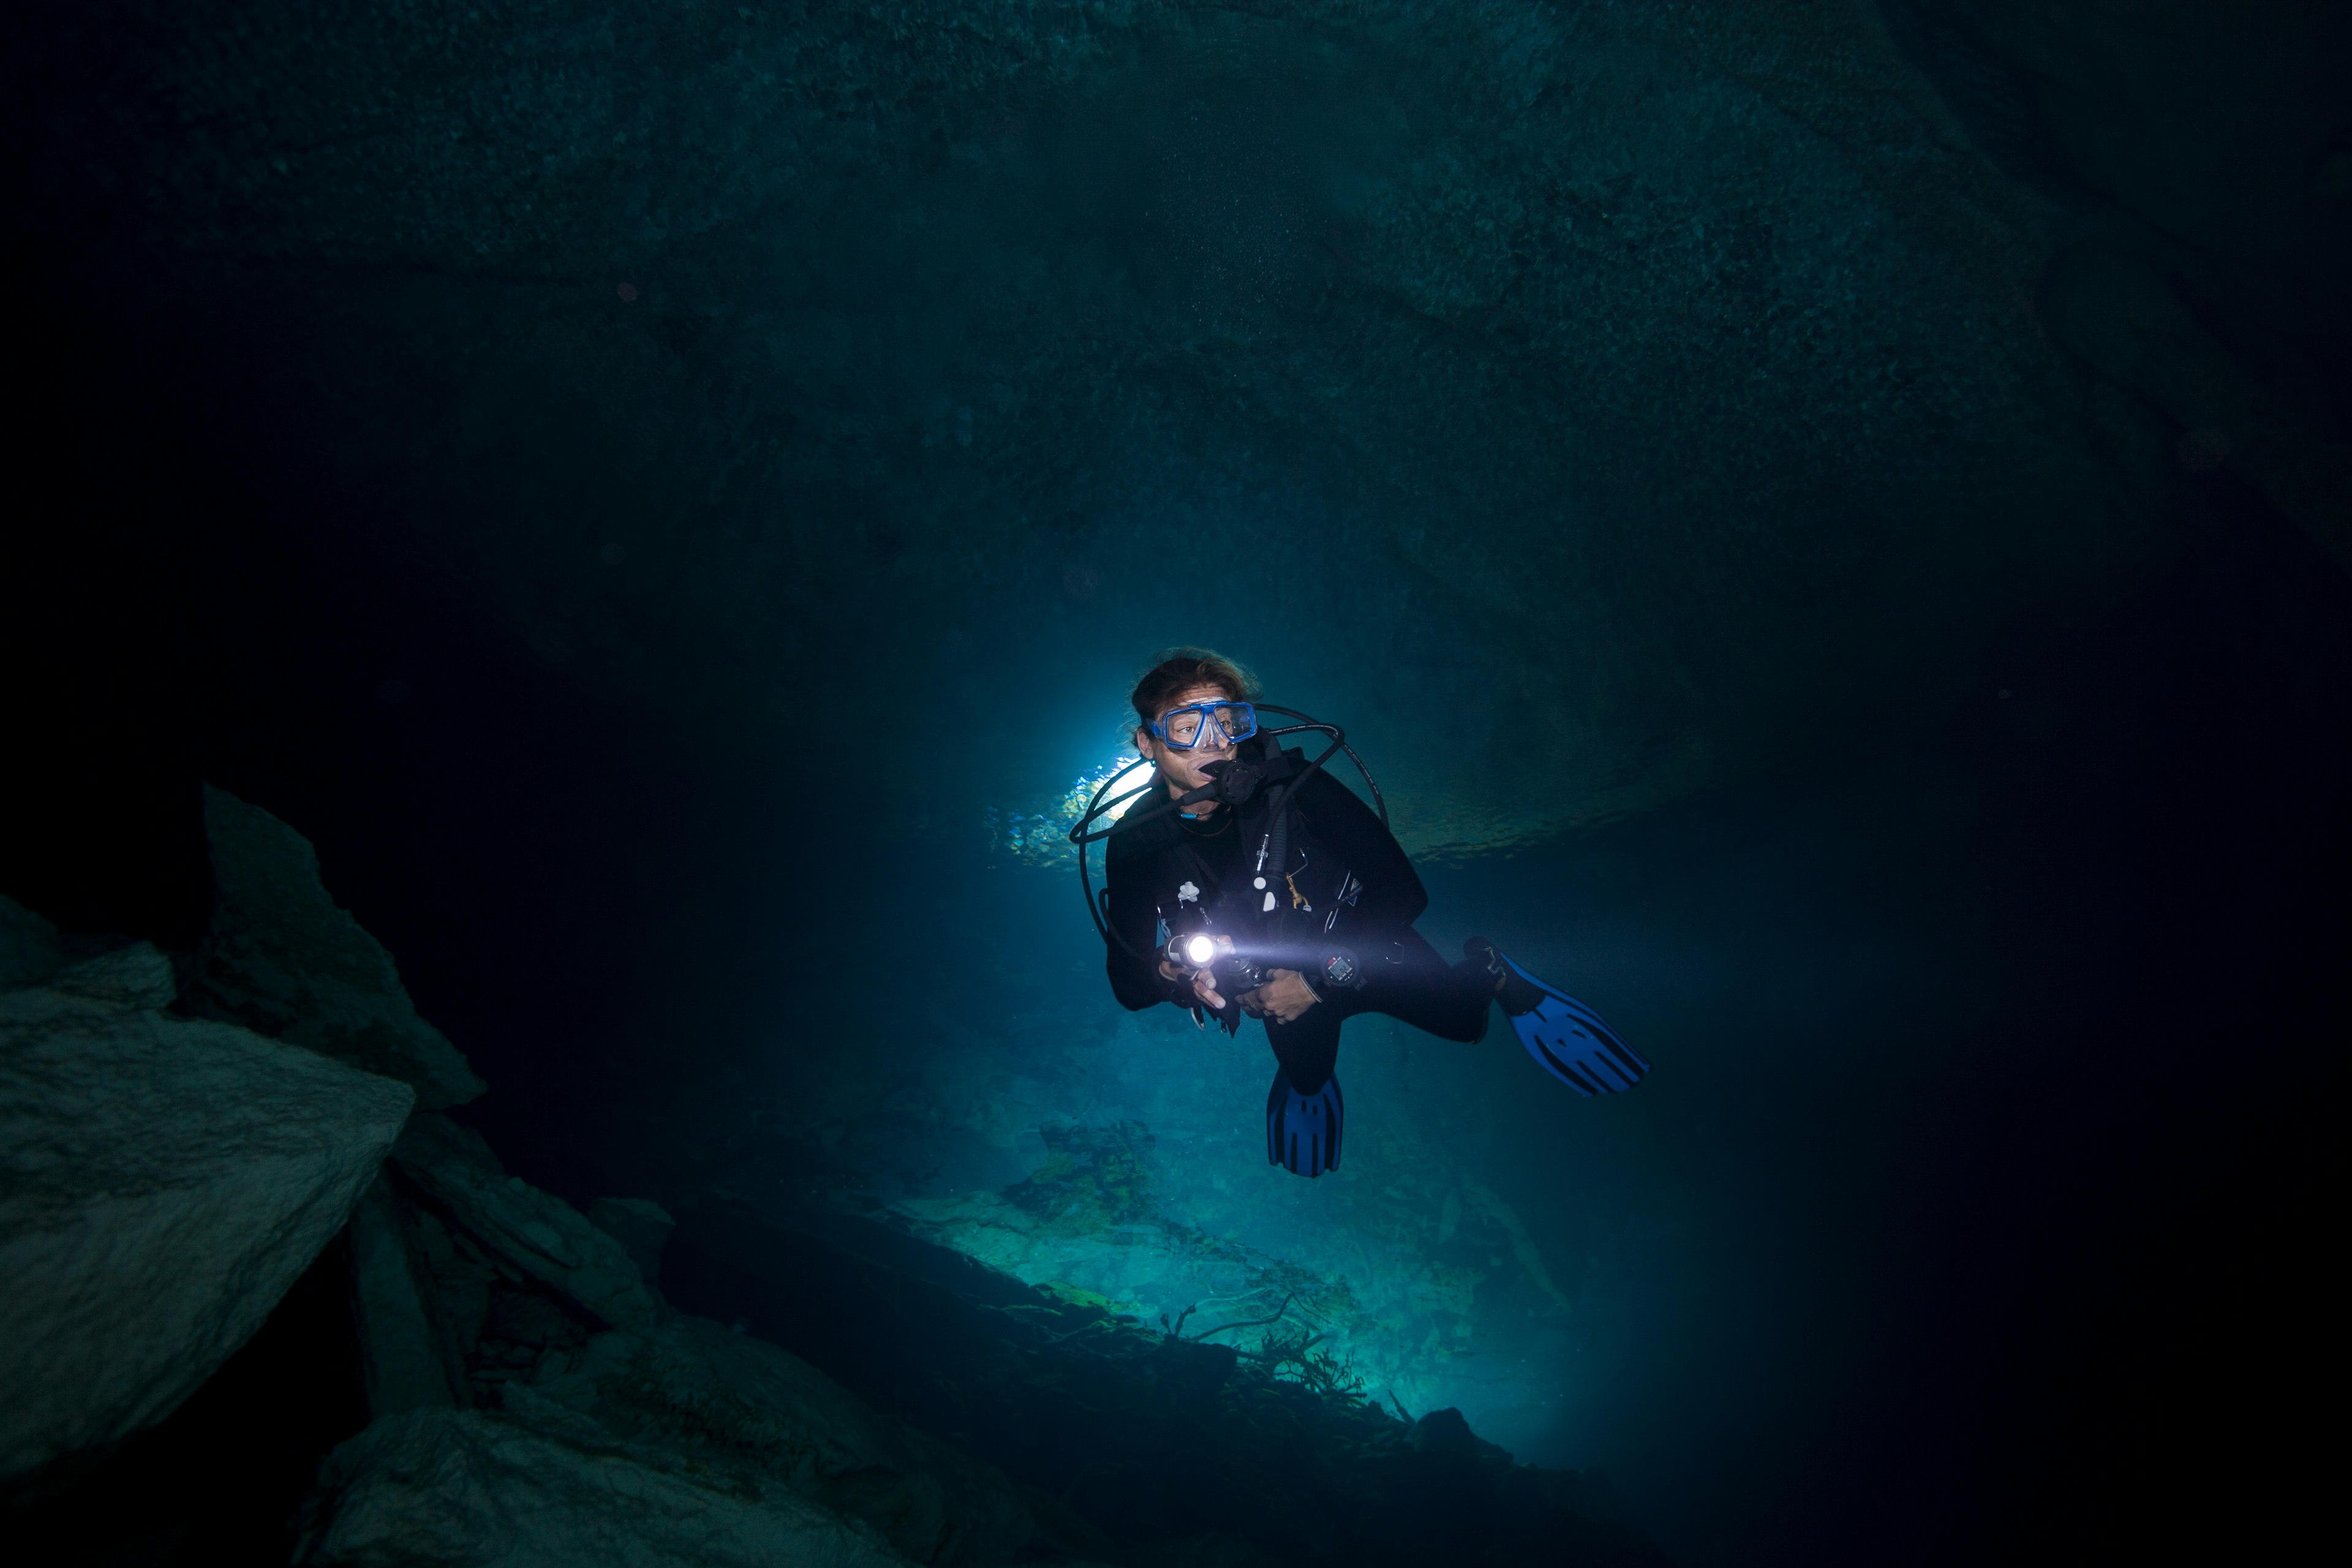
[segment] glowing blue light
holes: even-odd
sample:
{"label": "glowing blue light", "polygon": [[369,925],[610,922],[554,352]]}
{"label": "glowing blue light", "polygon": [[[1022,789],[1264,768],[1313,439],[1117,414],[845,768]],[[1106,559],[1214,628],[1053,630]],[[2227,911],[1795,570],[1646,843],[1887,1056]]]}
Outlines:
{"label": "glowing blue light", "polygon": [[[1120,795],[1148,782],[1152,765],[1148,760],[1138,757],[1129,761],[1114,779],[1106,794],[1107,797]],[[1108,814],[1111,820],[1120,819],[1131,806],[1145,797],[1139,795],[1132,799],[1113,805]]]}
{"label": "glowing blue light", "polygon": [[[1037,866],[1066,865],[1076,853],[1066,836],[1096,798],[1108,802],[1150,783],[1154,765],[1131,752],[1116,755],[1073,779],[1065,790],[1022,804],[1040,808],[1030,812],[992,805],[985,811],[986,829],[992,846],[1024,864]],[[1134,799],[1118,801],[1096,820],[1097,828],[1124,816],[1129,807],[1147,796],[1139,793]]]}

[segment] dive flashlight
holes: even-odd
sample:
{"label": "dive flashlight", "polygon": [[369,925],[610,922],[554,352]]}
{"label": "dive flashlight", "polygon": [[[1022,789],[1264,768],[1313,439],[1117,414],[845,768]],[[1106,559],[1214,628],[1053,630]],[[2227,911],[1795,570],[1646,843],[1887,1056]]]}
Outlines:
{"label": "dive flashlight", "polygon": [[1237,952],[1232,939],[1208,931],[1195,931],[1175,934],[1167,944],[1164,952],[1167,962],[1194,973],[1215,971],[1223,981],[1244,990],[1260,983],[1264,974],[1257,965]]}

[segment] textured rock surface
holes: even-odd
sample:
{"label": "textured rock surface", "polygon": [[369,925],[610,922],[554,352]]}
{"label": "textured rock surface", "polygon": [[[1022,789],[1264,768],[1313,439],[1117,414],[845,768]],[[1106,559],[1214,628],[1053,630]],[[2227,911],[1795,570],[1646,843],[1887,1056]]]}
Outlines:
{"label": "textured rock surface", "polygon": [[164,1416],[248,1337],[338,1228],[375,1173],[415,1100],[407,1087],[222,1023],[181,1021],[149,1009],[170,995],[169,963],[144,944],[66,971],[58,986],[0,993],[0,1485],[26,1485],[68,1457],[105,1447]]}
{"label": "textured rock surface", "polygon": [[176,996],[177,980],[172,961],[152,944],[141,942],[65,966],[45,979],[46,989],[118,1010],[161,1010],[172,1005]]}
{"label": "textured rock surface", "polygon": [[[1006,679],[1068,715],[1067,763],[1106,761],[1118,679],[1153,643],[1183,635],[1239,640],[1301,700],[1341,713],[1381,765],[1411,845],[1493,844],[1672,796],[1778,749],[1836,736],[1884,702],[1936,702],[2025,654],[2058,611],[2128,590],[2166,558],[2172,415],[2083,369],[2036,311],[2065,209],[1990,161],[1871,5],[1337,1],[1264,7],[1137,3],[611,10],[568,0],[451,9],[272,4],[123,8],[89,32],[113,92],[92,110],[121,153],[72,188],[125,192],[120,226],[173,281],[158,308],[265,342],[306,448],[481,597],[539,659],[613,690],[750,732],[794,700],[793,662],[822,647],[892,688],[976,700]],[[1169,601],[1163,573],[1172,538],[1268,585],[1281,614]],[[884,804],[921,810],[924,745],[885,720],[857,737]],[[1010,755],[973,786],[1011,805],[1067,776]]]}
{"label": "textured rock surface", "polygon": [[211,1013],[415,1087],[420,1108],[436,1109],[474,1099],[484,1089],[455,1047],[416,1013],[389,953],[328,895],[320,881],[315,851],[304,837],[267,812],[207,785],[204,814],[216,889],[210,928],[195,959],[196,1003]]}
{"label": "textured rock surface", "polygon": [[625,1247],[568,1205],[515,1177],[508,1176],[479,1136],[438,1115],[420,1115],[408,1126],[393,1155],[399,1173],[501,1263],[540,1283],[603,1327],[644,1329],[654,1322],[658,1306]]}
{"label": "textured rock surface", "polygon": [[1972,141],[2006,171],[2052,203],[2053,250],[2034,304],[2057,342],[2119,403],[2149,416],[2163,440],[2145,457],[2108,447],[2126,468],[2238,471],[2275,507],[2352,567],[2352,280],[2342,260],[2352,246],[2352,111],[2347,111],[2344,61],[2352,58],[2352,8],[2292,0],[2145,0],[2129,7],[2021,0],[1889,0],[1884,8]]}
{"label": "textured rock surface", "polygon": [[[562,1561],[566,1552],[614,1563],[831,1561],[824,1553],[899,1550],[918,1562],[984,1565],[1008,1562],[1030,1537],[1030,1514],[1005,1477],[940,1441],[880,1415],[821,1373],[774,1346],[663,1308],[620,1242],[555,1197],[509,1176],[478,1134],[435,1113],[416,1117],[351,1223],[353,1281],[373,1425],[326,1467],[313,1508],[312,1560],[322,1562]],[[657,1205],[604,1203],[604,1211],[666,1236],[672,1223]],[[865,1521],[879,1538],[841,1525],[835,1515]]]}
{"label": "textured rock surface", "polygon": [[955,1255],[852,1222],[833,1225],[843,1247],[730,1206],[683,1206],[671,1258],[678,1300],[789,1344],[882,1411],[942,1432],[1024,1483],[1042,1537],[1059,1552],[1135,1563],[1187,1561],[1178,1544],[1211,1531],[1296,1563],[1534,1565],[1569,1563],[1656,1568],[1662,1553],[1626,1517],[1601,1477],[1517,1465],[1451,1412],[1412,1425],[1333,1385],[1340,1363],[1312,1364],[1313,1337],[1299,1330],[1284,1351],[1269,1333],[1249,1347],[1175,1338],[1081,1300],[1030,1289]]}
{"label": "textured rock surface", "polygon": [[2329,434],[2319,415],[2266,383],[2201,321],[2154,265],[2111,242],[2085,242],[2060,257],[2047,277],[2041,299],[2059,339],[2115,386],[2162,411],[2181,430],[2179,459],[2189,468],[2232,466],[2278,510],[2352,567],[2352,447]]}
{"label": "textured rock surface", "polygon": [[666,1209],[652,1200],[604,1197],[593,1202],[586,1214],[591,1222],[624,1243],[648,1284],[656,1284],[661,1254],[677,1222]]}
{"label": "textured rock surface", "polygon": [[361,1352],[362,1378],[371,1414],[379,1416],[420,1408],[457,1405],[454,1384],[463,1384],[463,1364],[452,1369],[445,1359],[443,1342],[418,1281],[406,1233],[409,1219],[398,1196],[381,1177],[353,1207],[349,1226],[353,1323]]}
{"label": "textured rock surface", "polygon": [[[1411,0],[714,7],[621,12],[574,0],[450,7],[100,1],[44,57],[61,207],[105,203],[107,251],[145,257],[159,316],[263,344],[285,416],[338,484],[475,591],[535,658],[599,687],[750,732],[794,700],[793,661],[821,647],[893,686],[982,700],[982,668],[1070,715],[1051,766],[992,761],[973,789],[1025,814],[1108,752],[1118,678],[1156,641],[1234,639],[1379,757],[1410,846],[1492,845],[1670,797],[1787,748],[1830,742],[1881,710],[1990,689],[2059,626],[2173,560],[2187,474],[2226,465],[2317,538],[2347,549],[2352,419],[2352,135],[2340,83],[2352,10],[2296,0],[2058,0],[1436,5]],[[1176,536],[1284,591],[1280,616],[1169,603],[1161,573]],[[922,811],[923,746],[884,720],[860,736],[887,803]],[[2122,292],[2070,286],[2084,243],[2131,263]]]}
{"label": "textured rock surface", "polygon": [[44,918],[0,894],[0,990],[28,984],[44,978],[67,964],[68,955],[55,927]]}
{"label": "textured rock surface", "polygon": [[551,1407],[528,1421],[479,1412],[420,1411],[383,1419],[330,1456],[323,1477],[327,1490],[297,1555],[301,1564],[418,1568],[425,1564],[478,1564],[501,1568],[856,1568],[905,1562],[872,1531],[811,1504],[781,1480],[761,1480],[740,1467],[713,1464],[667,1449],[621,1444],[595,1425]]}
{"label": "textured rock surface", "polygon": [[938,1440],[887,1419],[807,1363],[766,1342],[701,1319],[679,1317],[649,1335],[606,1334],[591,1342],[566,1371],[530,1385],[530,1394],[588,1415],[632,1441],[664,1443],[752,1466],[832,1507],[868,1521],[916,1562],[1003,1563],[1028,1540],[1029,1516],[1003,1476]]}

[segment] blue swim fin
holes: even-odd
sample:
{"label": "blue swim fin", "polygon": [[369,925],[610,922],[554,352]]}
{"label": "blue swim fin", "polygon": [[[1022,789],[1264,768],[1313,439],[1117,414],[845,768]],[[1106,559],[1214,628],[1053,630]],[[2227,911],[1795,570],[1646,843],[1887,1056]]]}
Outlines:
{"label": "blue swim fin", "polygon": [[1337,1166],[1339,1161],[1344,1110],[1339,1083],[1333,1077],[1312,1095],[1299,1094],[1278,1068],[1267,1100],[1267,1142],[1269,1163],[1283,1165],[1295,1174],[1314,1178]]}
{"label": "blue swim fin", "polygon": [[1549,1073],[1587,1097],[1631,1089],[1650,1073],[1651,1065],[1630,1047],[1592,1010],[1528,973],[1514,961],[1480,941],[1477,945],[1500,962],[1506,972],[1497,998],[1512,1028],[1531,1057]]}

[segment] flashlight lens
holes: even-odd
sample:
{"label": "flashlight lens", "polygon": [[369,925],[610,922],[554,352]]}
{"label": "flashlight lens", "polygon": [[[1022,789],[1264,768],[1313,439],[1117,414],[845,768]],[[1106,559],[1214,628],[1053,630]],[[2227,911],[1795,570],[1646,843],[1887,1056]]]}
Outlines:
{"label": "flashlight lens", "polygon": [[1215,946],[1211,938],[1197,935],[1188,940],[1185,948],[1186,955],[1192,963],[1199,965],[1206,964],[1214,955]]}

